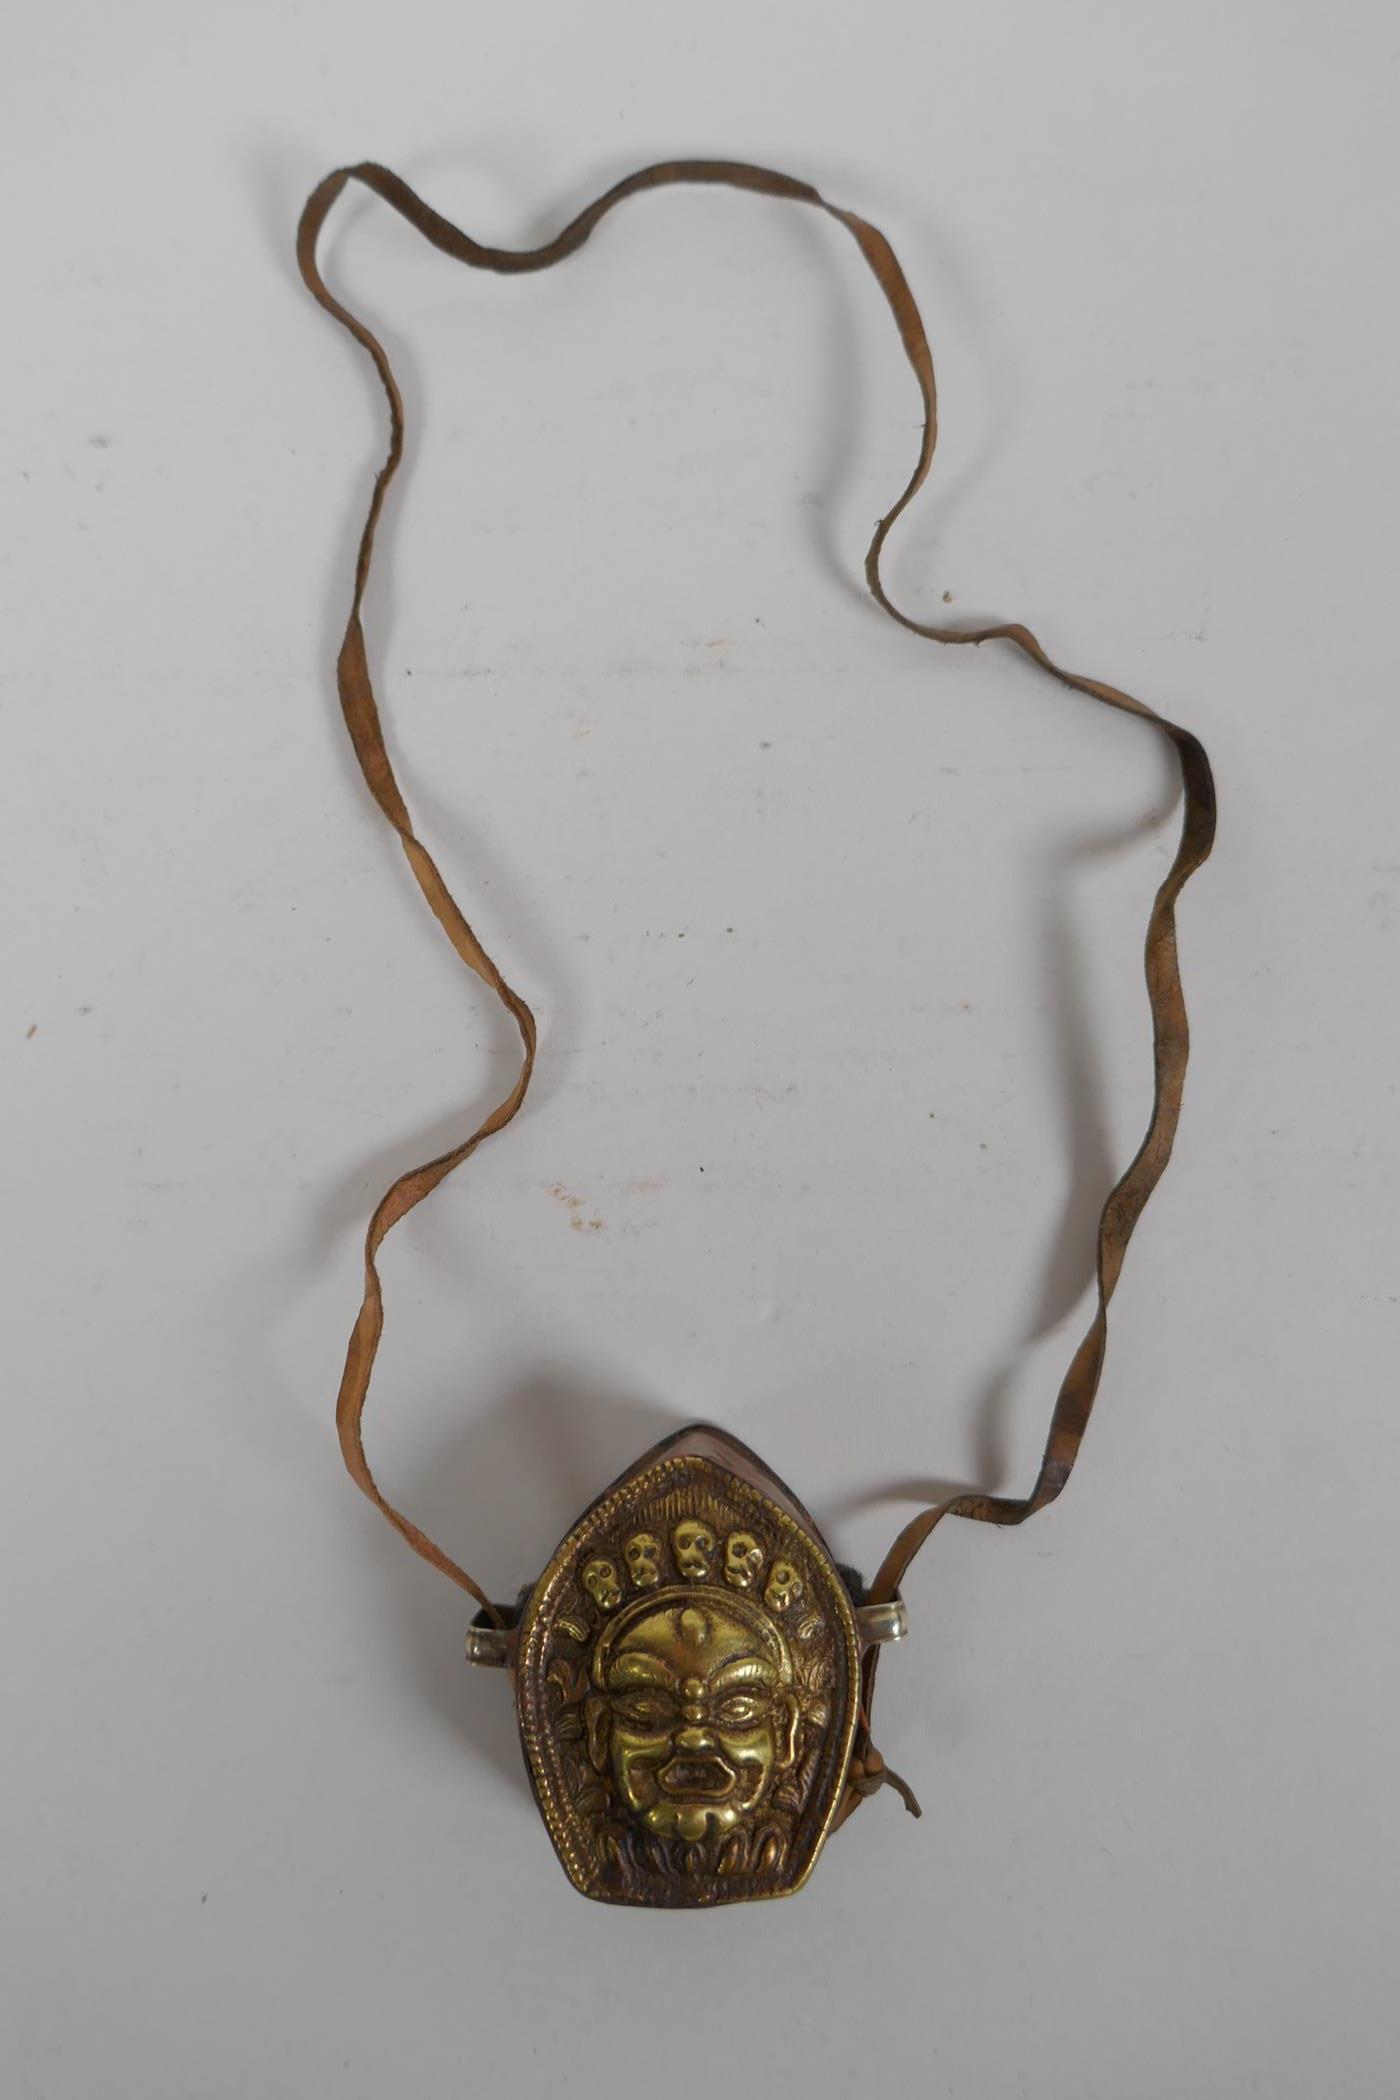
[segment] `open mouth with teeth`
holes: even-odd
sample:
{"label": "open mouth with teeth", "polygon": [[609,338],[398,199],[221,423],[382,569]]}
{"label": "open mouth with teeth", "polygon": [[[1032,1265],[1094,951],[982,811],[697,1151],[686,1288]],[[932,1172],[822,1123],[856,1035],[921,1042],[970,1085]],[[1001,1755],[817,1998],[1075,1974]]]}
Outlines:
{"label": "open mouth with teeth", "polygon": [[671,1797],[718,1802],[727,1799],[737,1786],[737,1774],[728,1763],[717,1757],[686,1758],[678,1757],[671,1760],[658,1774],[659,1785]]}

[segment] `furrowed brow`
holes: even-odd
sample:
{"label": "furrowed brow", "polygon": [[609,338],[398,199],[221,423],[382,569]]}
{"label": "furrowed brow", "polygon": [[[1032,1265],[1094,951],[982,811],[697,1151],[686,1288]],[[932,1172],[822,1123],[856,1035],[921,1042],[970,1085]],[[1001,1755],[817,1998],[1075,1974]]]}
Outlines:
{"label": "furrowed brow", "polygon": [[758,1657],[739,1659],[725,1665],[709,1681],[707,1689],[713,1694],[741,1685],[757,1685],[770,1690],[777,1682],[778,1673],[772,1664]]}
{"label": "furrowed brow", "polygon": [[624,1689],[639,1685],[657,1686],[670,1690],[676,1689],[677,1680],[674,1672],[659,1658],[638,1654],[628,1654],[616,1658],[608,1668],[607,1677],[609,1689]]}

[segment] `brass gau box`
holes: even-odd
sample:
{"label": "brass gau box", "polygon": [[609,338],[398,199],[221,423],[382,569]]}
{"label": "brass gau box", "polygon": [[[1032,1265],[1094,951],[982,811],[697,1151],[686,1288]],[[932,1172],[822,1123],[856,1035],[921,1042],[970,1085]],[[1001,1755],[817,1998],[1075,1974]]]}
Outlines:
{"label": "brass gau box", "polygon": [[598,1900],[646,1906],[692,1907],[789,1894],[806,1881],[841,1804],[860,1710],[860,1640],[852,1594],[806,1512],[745,1447],[715,1429],[692,1429],[658,1447],[597,1500],[564,1539],[523,1607],[515,1651],[517,1714],[531,1782],[558,1855],[576,1889]]}

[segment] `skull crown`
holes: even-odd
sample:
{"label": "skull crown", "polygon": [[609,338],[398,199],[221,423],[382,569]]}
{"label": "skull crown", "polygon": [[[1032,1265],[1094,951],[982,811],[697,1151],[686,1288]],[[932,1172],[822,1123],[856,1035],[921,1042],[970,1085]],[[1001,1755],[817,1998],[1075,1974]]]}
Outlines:
{"label": "skull crown", "polygon": [[804,1579],[790,1561],[778,1559],[773,1562],[764,1591],[764,1601],[771,1611],[784,1612],[801,1600],[805,1591]]}
{"label": "skull crown", "polygon": [[764,1563],[763,1549],[753,1535],[744,1531],[735,1531],[725,1541],[724,1572],[726,1582],[734,1588],[743,1591],[751,1590],[756,1584]]}
{"label": "skull crown", "polygon": [[583,1586],[600,1610],[606,1612],[616,1609],[622,1600],[622,1592],[615,1566],[611,1560],[599,1557],[589,1561],[582,1571],[581,1579]]}
{"label": "skull crown", "polygon": [[[766,1550],[754,1534],[742,1529],[729,1532],[722,1541],[716,1529],[701,1518],[687,1517],[674,1524],[669,1541],[676,1577],[681,1583],[708,1584],[721,1580],[735,1591],[758,1595],[772,1614],[783,1614],[803,1600],[807,1586],[799,1569],[789,1560],[776,1557],[766,1571]],[[596,1554],[583,1566],[578,1580],[601,1613],[614,1612],[623,1601],[624,1581],[634,1591],[658,1590],[667,1578],[665,1539],[645,1529],[628,1536],[613,1559]]]}
{"label": "skull crown", "polygon": [[709,1581],[717,1545],[716,1533],[700,1519],[688,1518],[677,1523],[672,1534],[672,1544],[679,1575],[690,1581]]}
{"label": "skull crown", "polygon": [[636,1589],[647,1589],[657,1586],[661,1578],[661,1541],[650,1532],[640,1532],[627,1540],[624,1550],[624,1557],[631,1582]]}

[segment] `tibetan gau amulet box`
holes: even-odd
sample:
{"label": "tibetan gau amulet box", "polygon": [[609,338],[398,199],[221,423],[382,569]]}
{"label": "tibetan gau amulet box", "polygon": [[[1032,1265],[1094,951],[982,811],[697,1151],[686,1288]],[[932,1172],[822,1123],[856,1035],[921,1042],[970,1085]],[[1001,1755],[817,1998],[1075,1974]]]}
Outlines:
{"label": "tibetan gau amulet box", "polygon": [[[916,1810],[912,1796],[876,1751],[869,1732],[878,1652],[906,1630],[900,1585],[914,1556],[945,1515],[1015,1526],[1053,1501],[1070,1476],[1099,1386],[1110,1303],[1133,1229],[1172,1152],[1189,1048],[1176,944],[1176,898],[1213,845],[1216,796],[1200,741],[1118,688],[1060,667],[1024,625],[952,626],[918,619],[890,602],[880,567],[887,534],[928,476],[937,436],[933,363],[918,308],[892,248],[877,228],[800,181],[743,163],[684,160],[646,169],[610,189],[539,249],[486,246],[451,224],[387,169],[367,162],[329,174],[306,203],[296,242],[301,272],[313,295],[370,357],[389,401],[390,439],[363,529],[336,679],[347,729],[369,790],[401,843],[414,878],[457,954],[503,1004],[520,1035],[520,1067],[506,1096],[461,1144],[396,1180],[375,1211],[366,1236],[364,1297],[349,1345],[336,1413],[342,1451],[352,1478],[417,1552],[478,1602],[467,1648],[472,1661],[510,1674],[529,1778],[552,1842],[574,1887],[601,1901],[675,1909],[787,1894],[805,1882],[828,1835],[871,1795],[890,1785]],[[501,1606],[380,1492],[365,1453],[361,1422],[384,1315],[376,1255],[388,1230],[521,1109],[535,1064],[535,1017],[481,945],[415,830],[384,742],[361,621],[381,507],[403,456],[404,402],[383,344],[327,287],[318,260],[319,234],[336,200],[352,181],[374,194],[449,258],[505,277],[542,270],[572,257],[607,213],[632,195],[681,183],[721,186],[789,201],[823,215],[852,239],[892,314],[923,405],[919,453],[907,483],[878,523],[865,560],[873,600],[908,633],[948,645],[1006,642],[1063,687],[1147,724],[1170,743],[1181,769],[1184,811],[1178,848],[1150,909],[1145,974],[1153,1027],[1154,1097],[1144,1141],[1104,1204],[1096,1239],[1097,1304],[1056,1396],[1040,1472],[1024,1498],[964,1492],[920,1511],[897,1535],[868,1589],[835,1562],[809,1514],[753,1454],[721,1430],[696,1426],[650,1451],[582,1516],[517,1606]]]}

